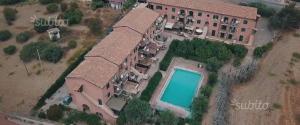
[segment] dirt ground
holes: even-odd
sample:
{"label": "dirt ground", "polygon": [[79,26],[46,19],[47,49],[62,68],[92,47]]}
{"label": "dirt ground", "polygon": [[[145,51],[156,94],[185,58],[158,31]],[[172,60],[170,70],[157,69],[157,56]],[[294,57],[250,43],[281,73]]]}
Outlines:
{"label": "dirt ground", "polygon": [[293,35],[293,33],[285,33],[279,42],[277,42],[273,48],[263,60],[260,64],[259,72],[255,75],[254,79],[244,85],[237,86],[237,85],[233,88],[232,98],[241,103],[253,102],[257,100],[263,103],[269,103],[269,108],[266,110],[245,110],[237,109],[233,107],[230,108],[230,121],[229,119],[231,125],[296,125],[296,117],[299,121],[300,106],[299,108],[300,100],[299,85],[296,83],[292,84],[291,79],[295,79],[298,83],[300,80],[300,62],[296,61],[291,64],[292,54],[296,52],[300,53],[300,38]]}
{"label": "dirt ground", "polygon": [[[78,43],[78,48],[71,50],[56,64],[44,62],[43,61],[41,67],[38,61],[34,61],[25,64],[20,60],[19,56],[19,52],[23,46],[33,41],[37,41],[38,38],[42,35],[47,35],[47,33],[37,34],[27,42],[23,44],[17,43],[15,40],[15,36],[19,33],[28,30],[32,30],[33,26],[30,21],[32,16],[48,18],[47,17],[56,15],[59,13],[52,14],[50,15],[45,13],[46,11],[45,6],[37,4],[32,5],[16,6],[10,6],[18,10],[17,19],[12,26],[8,26],[3,16],[2,11],[4,7],[0,6],[0,30],[7,29],[13,33],[13,37],[7,41],[3,42],[0,42],[0,112],[17,112],[23,114],[28,114],[29,112],[36,103],[40,97],[68,66],[68,59],[70,58],[88,44],[92,43],[86,43],[86,41],[95,43],[97,36],[92,37],[88,33],[86,26],[80,25],[76,25],[69,28],[78,33],[79,37],[73,37]],[[115,19],[120,13],[120,12],[107,8],[98,10],[100,12],[95,12],[87,13],[89,8],[81,8],[85,14],[85,16],[91,16],[95,15],[100,16],[103,21],[104,29],[105,29],[113,23]],[[18,50],[16,54],[9,56],[5,55],[2,49],[9,45],[16,45]],[[30,75],[27,74],[25,66],[26,66],[30,74]],[[71,39],[67,38],[62,42],[68,41]],[[66,37],[72,37],[71,35]]]}

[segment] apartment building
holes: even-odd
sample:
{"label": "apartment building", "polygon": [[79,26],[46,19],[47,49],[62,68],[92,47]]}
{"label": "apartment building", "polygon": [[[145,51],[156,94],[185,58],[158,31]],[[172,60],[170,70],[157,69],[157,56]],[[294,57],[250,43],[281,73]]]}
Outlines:
{"label": "apartment building", "polygon": [[205,0],[148,0],[148,7],[164,16],[167,20],[169,25],[176,27],[182,27],[178,29],[194,31],[204,33],[205,38],[233,43],[244,44],[250,44],[254,39],[255,29],[257,21],[259,16],[256,8],[241,6],[217,1]]}
{"label": "apartment building", "polygon": [[138,49],[142,42],[152,38],[155,28],[155,23],[159,15],[159,14],[147,8],[138,8],[131,11],[117,23],[113,27],[113,31],[95,46],[90,52],[86,54],[85,59],[80,65],[67,76],[65,82],[71,96],[72,96],[74,104],[76,104],[78,109],[90,113],[95,113],[109,123],[114,124],[118,115],[118,111],[120,111],[127,101],[118,98],[124,92],[123,87],[126,86],[128,76],[128,72],[130,72],[138,60]]}

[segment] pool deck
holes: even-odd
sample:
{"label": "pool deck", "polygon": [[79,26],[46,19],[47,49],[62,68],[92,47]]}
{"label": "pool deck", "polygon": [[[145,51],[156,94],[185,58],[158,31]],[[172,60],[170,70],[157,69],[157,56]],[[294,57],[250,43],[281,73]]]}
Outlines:
{"label": "pool deck", "polygon": [[[166,86],[168,80],[173,73],[171,72],[175,71],[173,69],[177,67],[183,68],[188,70],[192,70],[198,72],[203,75],[203,77],[199,84],[200,85],[202,85],[198,87],[200,88],[206,84],[207,82],[208,77],[207,72],[204,67],[202,68],[198,68],[198,66],[199,62],[188,60],[181,58],[173,58],[172,62],[171,63],[166,72],[162,72],[163,76],[162,80],[161,81],[157,87],[150,101],[151,106],[156,109],[161,109],[161,108],[170,110],[174,112],[178,117],[182,117],[183,118],[187,117],[190,113],[182,108],[178,106],[172,105],[172,104],[161,101],[160,100],[160,99],[162,92]],[[199,91],[198,92],[199,94]]]}

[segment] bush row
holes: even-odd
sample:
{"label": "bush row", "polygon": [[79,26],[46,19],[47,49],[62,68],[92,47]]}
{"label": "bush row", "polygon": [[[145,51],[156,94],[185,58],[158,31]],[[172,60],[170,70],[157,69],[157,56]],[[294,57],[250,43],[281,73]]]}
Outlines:
{"label": "bush row", "polygon": [[156,88],[160,82],[162,77],[162,74],[160,72],[156,72],[153,77],[149,80],[148,86],[146,88],[141,94],[140,99],[149,102],[152,96],[152,95],[154,92]]}
{"label": "bush row", "polygon": [[69,66],[60,76],[51,86],[46,92],[39,100],[33,109],[36,110],[43,106],[45,104],[45,100],[50,97],[63,85],[65,81],[65,77],[70,73],[84,60],[84,56],[89,50],[89,49],[87,50],[78,57],[76,61],[75,61],[71,64]]}
{"label": "bush row", "polygon": [[240,45],[227,44],[218,42],[213,42],[205,40],[197,39],[193,39],[195,40],[186,40],[182,41],[176,40],[172,41],[172,42],[168,51],[166,55],[160,63],[160,68],[161,70],[166,71],[171,62],[173,57],[183,57],[183,58],[192,60],[205,63],[207,64],[206,68],[210,71],[216,72],[222,65],[230,60],[233,56],[237,58],[241,58],[241,59],[245,57],[248,51],[244,46]]}

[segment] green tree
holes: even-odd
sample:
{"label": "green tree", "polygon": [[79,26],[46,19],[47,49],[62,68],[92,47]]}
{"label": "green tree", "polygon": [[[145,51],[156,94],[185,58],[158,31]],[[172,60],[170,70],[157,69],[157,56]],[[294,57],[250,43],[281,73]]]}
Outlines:
{"label": "green tree", "polygon": [[215,57],[211,57],[213,58],[209,58],[207,61],[207,67],[206,65],[207,70],[216,72],[222,65],[222,64],[224,64]]}
{"label": "green tree", "polygon": [[67,10],[64,12],[64,19],[67,20],[68,20],[69,24],[69,25],[78,24],[81,22],[83,15],[83,14],[79,9],[75,9],[71,8]]}
{"label": "green tree", "polygon": [[47,5],[47,11],[50,13],[54,13],[58,11],[59,7],[57,3],[51,3]]}
{"label": "green tree", "polygon": [[295,8],[295,4],[291,4],[287,6],[280,10],[277,14],[270,18],[270,25],[272,28],[279,29],[290,29],[299,26],[300,22],[300,10],[299,10]]}
{"label": "green tree", "polygon": [[126,10],[132,7],[133,7],[133,6],[136,2],[136,0],[128,0],[124,3],[123,8],[123,9],[127,9]]}
{"label": "green tree", "polygon": [[139,125],[143,123],[150,117],[152,113],[150,105],[146,102],[138,99],[132,99],[127,105],[124,109],[125,116],[127,124],[134,125]]}
{"label": "green tree", "polygon": [[159,123],[162,125],[177,125],[179,120],[174,114],[174,113],[168,110],[164,111],[162,111],[159,116]]}
{"label": "green tree", "polygon": [[258,14],[259,14],[263,17],[269,17],[273,16],[276,12],[273,8],[271,8],[264,4],[259,2],[253,2],[249,4],[249,6],[254,7],[258,9]]}
{"label": "green tree", "polygon": [[40,18],[36,20],[35,19],[34,26],[35,31],[39,32],[37,33],[42,33],[48,30],[50,26],[49,27],[49,23],[46,19],[42,18]]}
{"label": "green tree", "polygon": [[47,118],[54,121],[57,121],[63,117],[63,112],[62,107],[56,104],[55,105],[51,105],[47,111]]}
{"label": "green tree", "polygon": [[3,50],[5,54],[9,55],[13,55],[17,50],[16,46],[12,45],[8,45],[10,46],[4,48]]}
{"label": "green tree", "polygon": [[5,41],[11,38],[12,35],[10,31],[8,30],[1,30],[0,33],[0,41]]}
{"label": "green tree", "polygon": [[16,19],[17,10],[15,9],[10,8],[6,7],[5,7],[3,11],[3,14],[8,24],[11,25],[13,20],[14,22]]}
{"label": "green tree", "polygon": [[23,43],[27,41],[31,38],[31,33],[28,31],[24,31],[26,32],[22,32],[16,36],[16,41],[20,43]]}
{"label": "green tree", "polygon": [[192,123],[195,123],[193,124],[198,123],[199,125],[199,123],[202,119],[203,118],[203,114],[207,111],[208,107],[208,98],[204,96],[201,96],[200,94],[200,96],[193,99],[191,114],[192,118]]}
{"label": "green tree", "polygon": [[61,3],[60,6],[62,12],[65,12],[68,8],[68,4],[66,3]]}
{"label": "green tree", "polygon": [[213,85],[217,82],[218,78],[218,74],[215,72],[211,72],[210,74],[209,72],[208,80],[208,84]]}

